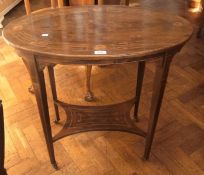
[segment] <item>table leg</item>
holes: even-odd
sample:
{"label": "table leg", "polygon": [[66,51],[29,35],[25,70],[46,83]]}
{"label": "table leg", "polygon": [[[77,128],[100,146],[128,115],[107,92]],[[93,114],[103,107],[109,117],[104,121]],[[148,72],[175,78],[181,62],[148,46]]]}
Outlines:
{"label": "table leg", "polygon": [[64,4],[65,6],[69,6],[70,5],[70,1],[69,3],[70,0],[64,0]]}
{"label": "table leg", "polygon": [[92,65],[87,65],[86,68],[86,91],[87,91],[85,96],[85,100],[89,102],[93,101],[94,99],[94,95],[91,90],[91,79]]}
{"label": "table leg", "polygon": [[7,175],[6,170],[4,167],[5,151],[5,142],[4,127],[4,122],[3,111],[3,107],[0,99],[0,175]]}
{"label": "table leg", "polygon": [[150,117],[148,129],[147,133],[146,140],[144,155],[144,159],[147,160],[149,157],[153,140],[157,123],[159,115],[163,97],[167,80],[170,64],[173,57],[174,56],[168,56],[166,53],[165,56],[161,59],[159,61],[156,70],[154,81],[154,86],[153,90],[151,106],[150,113]]}
{"label": "table leg", "polygon": [[145,63],[144,61],[140,61],[138,64],[137,80],[136,91],[135,101],[134,116],[136,121],[138,121],[138,113],[140,101],[141,94],[143,81],[145,69]]}
{"label": "table leg", "polygon": [[54,72],[54,67],[52,66],[48,66],[49,79],[52,93],[52,95],[54,103],[55,115],[56,115],[55,117],[55,121],[56,123],[60,120],[59,113],[58,105],[55,103],[57,101],[57,97],[56,84]]}
{"label": "table leg", "polygon": [[[199,28],[197,34],[197,38],[201,38],[202,36],[202,32],[204,25],[204,10],[203,8],[199,21],[200,20]],[[202,0],[202,7],[204,8],[204,0]]]}
{"label": "table leg", "polygon": [[57,162],[56,164],[55,158],[53,144],[51,129],[50,122],[49,112],[48,108],[47,95],[46,91],[44,75],[43,68],[40,68],[35,58],[34,57],[26,59],[27,58],[23,58],[23,60],[30,74],[35,94],[39,112],[42,125],[44,134],[46,141],[48,151],[51,163],[55,169],[59,169],[57,167]]}
{"label": "table leg", "polygon": [[204,25],[204,10],[203,10],[201,15],[200,20],[199,28],[197,34],[197,38],[201,38],[202,36],[202,32]]}

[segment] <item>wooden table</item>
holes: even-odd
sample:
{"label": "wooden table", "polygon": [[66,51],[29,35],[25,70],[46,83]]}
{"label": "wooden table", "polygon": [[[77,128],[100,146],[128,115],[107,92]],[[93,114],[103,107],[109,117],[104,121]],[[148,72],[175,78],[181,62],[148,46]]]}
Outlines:
{"label": "wooden table", "polygon": [[[189,22],[180,17],[167,14],[142,9],[123,6],[88,6],[84,7],[70,7],[59,9],[46,9],[36,12],[29,16],[25,16],[10,23],[3,31],[3,37],[8,44],[15,48],[19,56],[21,56],[30,74],[35,92],[37,102],[43,129],[51,162],[56,169],[57,167],[54,154],[53,142],[54,142],[68,135],[85,131],[100,130],[115,130],[129,132],[145,137],[146,141],[144,155],[144,159],[148,159],[156,127],[165,88],[171,61],[175,54],[181,50],[192,34],[193,29]],[[137,81],[140,85],[144,70],[144,63],[150,60],[154,60],[158,63],[156,69],[149,123],[147,132],[142,130],[135,125],[135,120],[130,115],[131,108],[135,105],[136,111],[138,107],[140,93],[136,92],[136,96],[130,100],[117,104],[101,106],[83,106],[75,104],[68,104],[56,99],[55,104],[62,106],[68,116],[63,128],[58,134],[52,137],[45,84],[43,69],[46,66],[60,64],[91,65],[118,64],[139,62],[139,74],[140,76]],[[55,82],[51,85],[55,88]]]}
{"label": "wooden table", "polygon": [[4,156],[5,152],[5,145],[4,130],[4,122],[3,109],[2,102],[0,99],[0,175],[5,175],[7,174],[5,169],[4,166],[4,162],[5,154]]}

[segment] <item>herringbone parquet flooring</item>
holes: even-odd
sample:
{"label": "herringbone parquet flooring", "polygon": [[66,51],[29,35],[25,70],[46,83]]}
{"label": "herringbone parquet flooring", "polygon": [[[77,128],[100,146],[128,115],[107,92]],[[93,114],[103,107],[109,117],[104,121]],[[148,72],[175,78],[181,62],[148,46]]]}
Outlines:
{"label": "herringbone parquet flooring", "polygon": [[[141,159],[143,153],[144,143],[143,139],[136,135],[119,132],[90,132],[78,134],[64,138],[54,144],[55,148],[56,156],[60,169],[59,171],[55,171],[50,164],[43,135],[36,104],[34,96],[28,93],[27,89],[31,84],[29,76],[23,63],[12,48],[6,45],[1,37],[0,40],[0,97],[3,101],[5,114],[6,140],[6,158],[5,165],[8,170],[8,175],[204,175],[204,61],[204,39],[197,40],[194,35],[182,51],[175,57],[171,68],[158,126],[150,160],[146,162]],[[95,104],[111,103],[127,99],[134,94],[136,71],[137,64],[106,67],[94,67],[92,86],[97,99]],[[57,89],[59,94],[59,98],[72,103],[78,103],[85,104],[83,98],[85,90],[85,75],[83,66],[56,66]],[[145,75],[144,85],[140,110],[140,122],[137,124],[144,129],[147,125],[154,69],[155,67],[154,63],[148,63]],[[141,1],[137,1],[137,5],[158,9],[168,7],[168,11],[187,17],[196,24],[196,15],[188,13],[184,2],[180,0],[168,1],[156,1],[145,0]],[[21,15],[22,3],[7,17],[7,21],[13,20],[15,13]],[[47,87],[51,117],[54,121],[54,115],[49,86]],[[56,133],[61,127],[61,125],[56,125],[52,122],[53,133]],[[61,116],[64,118],[64,111],[60,109]]]}

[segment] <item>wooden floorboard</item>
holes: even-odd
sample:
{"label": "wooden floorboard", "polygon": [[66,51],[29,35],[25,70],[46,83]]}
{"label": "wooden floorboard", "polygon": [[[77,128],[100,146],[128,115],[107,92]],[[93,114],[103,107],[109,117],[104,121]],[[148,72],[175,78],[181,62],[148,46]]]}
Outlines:
{"label": "wooden floorboard", "polygon": [[[190,41],[184,48],[175,58],[172,65],[157,130],[150,160],[145,162],[141,159],[143,152],[144,144],[144,140],[137,135],[119,132],[90,132],[73,135],[65,138],[55,143],[56,157],[60,170],[54,170],[50,164],[43,135],[37,108],[35,97],[26,90],[31,83],[29,76],[23,63],[12,48],[6,45],[2,38],[0,38],[0,97],[3,101],[5,112],[6,142],[6,157],[5,164],[9,175],[151,175],[204,175],[204,169],[204,72],[204,39],[197,40],[194,34]],[[134,95],[136,72],[137,64],[133,65],[123,65],[107,67],[94,67],[92,79],[92,87],[97,99],[94,103],[88,103],[84,102],[85,87],[85,68],[82,66],[59,66],[55,67],[58,93],[60,99],[74,104],[95,105],[109,104],[126,100]],[[152,8],[156,10],[167,10],[171,13],[178,14],[185,17],[191,21],[196,29],[197,25],[199,13],[189,13],[186,3],[181,0],[152,0],[133,1],[133,4],[147,8]],[[155,63],[148,63],[145,73],[144,86],[142,93],[142,99],[139,113],[140,115],[140,121],[137,125],[142,128],[146,129],[147,125],[152,87],[153,74],[155,69]],[[5,25],[16,17],[24,14],[23,6],[21,4],[6,16]],[[49,85],[47,86],[51,118],[53,122],[54,114]],[[53,133],[55,133],[61,129],[62,125],[56,125],[52,122]],[[40,4],[34,4],[34,10],[43,7],[45,3],[41,2]],[[65,112],[60,108],[60,114],[63,122],[65,118]]]}

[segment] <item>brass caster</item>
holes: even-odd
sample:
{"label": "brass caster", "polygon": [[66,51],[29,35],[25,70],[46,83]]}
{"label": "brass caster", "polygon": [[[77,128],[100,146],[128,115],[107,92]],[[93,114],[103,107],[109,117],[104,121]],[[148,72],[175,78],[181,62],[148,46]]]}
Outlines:
{"label": "brass caster", "polygon": [[57,163],[55,162],[56,163],[52,163],[52,165],[55,170],[59,170]]}
{"label": "brass caster", "polygon": [[92,92],[87,92],[86,96],[84,97],[85,101],[90,102],[94,101],[94,96]]}
{"label": "brass caster", "polygon": [[59,124],[59,122],[60,120],[55,119],[54,122],[55,124]]}

